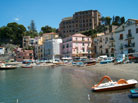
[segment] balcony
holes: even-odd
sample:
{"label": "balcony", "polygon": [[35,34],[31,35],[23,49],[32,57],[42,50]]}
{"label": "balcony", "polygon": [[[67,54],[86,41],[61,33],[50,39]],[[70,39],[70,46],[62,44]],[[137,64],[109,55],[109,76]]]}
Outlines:
{"label": "balcony", "polygon": [[135,47],[135,43],[129,43],[131,44],[126,44],[124,45],[126,49],[127,48],[131,48]]}
{"label": "balcony", "polygon": [[120,46],[120,50],[124,49],[123,48],[123,46]]}
{"label": "balcony", "polygon": [[91,43],[91,41],[76,41],[74,40],[71,42],[76,43]]}
{"label": "balcony", "polygon": [[126,39],[127,40],[134,39],[134,36],[133,38],[132,34],[127,34]]}
{"label": "balcony", "polygon": [[102,45],[98,48],[102,49]]}
{"label": "balcony", "polygon": [[108,47],[113,48],[115,47],[115,45],[111,45]]}
{"label": "balcony", "polygon": [[134,53],[136,51],[133,49],[128,49],[128,53]]}
{"label": "balcony", "polygon": [[109,38],[110,42],[114,42],[115,41],[114,38],[110,38],[110,40]]}

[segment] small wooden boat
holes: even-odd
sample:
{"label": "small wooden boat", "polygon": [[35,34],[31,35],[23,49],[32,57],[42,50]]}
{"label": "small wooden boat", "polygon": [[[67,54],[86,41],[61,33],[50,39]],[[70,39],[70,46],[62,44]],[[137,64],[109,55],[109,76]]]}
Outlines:
{"label": "small wooden boat", "polygon": [[[99,83],[92,87],[92,90],[95,91],[104,91],[119,90],[133,87],[138,83],[136,80],[132,79],[126,81],[125,79],[121,79],[116,82],[113,82],[109,76],[104,76]],[[106,79],[110,82],[104,83],[102,83],[104,79]]]}
{"label": "small wooden boat", "polygon": [[131,95],[130,93],[129,97],[134,98],[138,98],[138,88],[134,89],[131,89],[130,91]]}
{"label": "small wooden boat", "polygon": [[96,63],[96,61],[91,61],[93,62],[87,62],[86,66],[89,66],[97,64]]}

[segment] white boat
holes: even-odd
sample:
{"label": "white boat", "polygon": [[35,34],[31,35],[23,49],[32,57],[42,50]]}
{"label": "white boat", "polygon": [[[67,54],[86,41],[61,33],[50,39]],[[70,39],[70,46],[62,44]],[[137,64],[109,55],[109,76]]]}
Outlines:
{"label": "white boat", "polygon": [[[137,80],[133,79],[127,80],[127,81],[123,79],[118,80],[117,82],[113,82],[110,78],[109,76],[104,76],[99,83],[93,86],[92,89],[94,91],[106,91],[115,90],[119,90],[133,87],[138,83]],[[102,83],[105,78],[109,80],[109,82],[103,83]]]}
{"label": "white boat", "polygon": [[0,68],[0,70],[5,70],[12,69],[16,69],[18,67],[16,66],[10,65],[3,63],[1,63]]}

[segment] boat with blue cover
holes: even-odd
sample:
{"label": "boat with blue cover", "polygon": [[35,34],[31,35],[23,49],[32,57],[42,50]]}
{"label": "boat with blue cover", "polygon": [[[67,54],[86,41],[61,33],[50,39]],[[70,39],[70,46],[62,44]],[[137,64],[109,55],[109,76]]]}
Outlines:
{"label": "boat with blue cover", "polygon": [[131,89],[130,91],[131,95],[130,93],[129,97],[134,98],[138,98],[138,88],[134,89]]}
{"label": "boat with blue cover", "polygon": [[105,64],[113,62],[114,59],[110,57],[106,58],[103,58],[105,59],[101,61],[100,64]]}

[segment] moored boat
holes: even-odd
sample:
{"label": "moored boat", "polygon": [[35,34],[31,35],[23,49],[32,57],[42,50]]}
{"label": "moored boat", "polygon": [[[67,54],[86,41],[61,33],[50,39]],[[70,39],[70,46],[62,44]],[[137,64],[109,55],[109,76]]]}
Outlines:
{"label": "moored boat", "polygon": [[138,88],[134,89],[131,89],[130,91],[131,95],[130,93],[129,97],[134,98],[138,98]]}
{"label": "moored boat", "polygon": [[9,65],[4,64],[6,63],[2,63],[0,66],[0,70],[4,70],[15,69],[17,68],[17,66]]}
{"label": "moored boat", "polygon": [[[99,83],[92,87],[93,92],[94,91],[98,91],[96,92],[100,91],[98,92],[103,91],[119,90],[133,87],[138,83],[136,80],[132,79],[126,81],[125,79],[121,79],[116,82],[113,82],[109,76],[104,76]],[[102,83],[104,79],[106,79],[110,82]]]}
{"label": "moored boat", "polygon": [[29,64],[30,65],[27,64],[20,67],[25,68],[32,68],[33,66]]}

